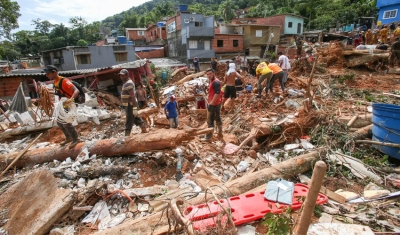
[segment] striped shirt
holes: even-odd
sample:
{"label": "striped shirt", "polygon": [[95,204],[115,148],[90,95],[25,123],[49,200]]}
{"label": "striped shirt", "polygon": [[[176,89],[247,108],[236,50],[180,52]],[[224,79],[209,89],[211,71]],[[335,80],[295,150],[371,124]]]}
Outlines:
{"label": "striped shirt", "polygon": [[124,83],[122,89],[121,97],[121,101],[123,106],[128,106],[129,102],[132,105],[130,93],[131,92],[135,90],[135,86],[132,80],[130,79]]}

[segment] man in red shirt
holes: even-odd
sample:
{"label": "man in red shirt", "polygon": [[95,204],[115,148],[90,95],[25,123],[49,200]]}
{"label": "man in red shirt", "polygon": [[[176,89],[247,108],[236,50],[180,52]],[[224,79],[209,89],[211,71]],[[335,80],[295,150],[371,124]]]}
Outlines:
{"label": "man in red shirt", "polygon": [[[214,70],[210,68],[206,69],[206,73],[210,83],[209,87],[208,98],[208,104],[207,111],[208,109],[207,118],[208,127],[214,127],[214,121],[216,122],[218,130],[218,137],[222,137],[223,136],[222,131],[222,122],[220,114],[222,99],[220,92],[221,94],[221,86],[220,82],[215,76]],[[205,139],[206,140],[210,140],[212,136],[212,133],[207,133]]]}
{"label": "man in red shirt", "polygon": [[[44,72],[46,73],[46,77],[53,81],[54,81],[54,86],[56,91],[60,97],[65,97],[69,99],[63,103],[66,107],[73,103],[75,98],[79,95],[79,91],[72,83],[69,79],[65,78],[58,75],[58,70],[54,65],[49,65],[44,68]],[[66,137],[66,140],[59,145],[63,146],[72,141],[73,142],[69,145],[69,149],[75,147],[79,141],[78,138],[78,133],[73,125],[57,118],[57,124],[61,129]],[[61,85],[60,82],[62,78],[63,78]]]}

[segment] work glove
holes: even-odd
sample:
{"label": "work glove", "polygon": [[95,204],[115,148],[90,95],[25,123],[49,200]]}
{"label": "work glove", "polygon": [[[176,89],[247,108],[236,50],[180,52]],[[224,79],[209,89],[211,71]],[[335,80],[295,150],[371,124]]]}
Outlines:
{"label": "work glove", "polygon": [[134,116],[138,116],[138,111],[137,107],[133,107],[133,114]]}

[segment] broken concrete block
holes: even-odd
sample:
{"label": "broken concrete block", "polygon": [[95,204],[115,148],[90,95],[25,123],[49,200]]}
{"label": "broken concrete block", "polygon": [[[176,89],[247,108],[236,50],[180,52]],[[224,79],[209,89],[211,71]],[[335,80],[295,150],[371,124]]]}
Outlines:
{"label": "broken concrete block", "polygon": [[364,198],[367,199],[374,199],[382,197],[389,195],[390,191],[388,190],[365,190],[364,193]]}
{"label": "broken concrete block", "polygon": [[39,235],[49,233],[51,228],[68,210],[72,209],[72,204],[74,201],[74,192],[69,189],[58,188],[57,184],[58,180],[53,175],[50,171],[43,170],[32,173],[22,180],[14,185],[0,197],[0,211],[7,211],[6,217],[10,220],[3,226],[4,230],[8,232],[8,234],[32,234]]}
{"label": "broken concrete block", "polygon": [[149,204],[145,204],[139,203],[138,206],[138,211],[143,212],[147,212],[149,209]]}
{"label": "broken concrete block", "polygon": [[20,113],[20,118],[21,118],[23,123],[27,125],[34,124],[35,122],[34,120],[29,112],[25,112],[21,114]]}
{"label": "broken concrete block", "polygon": [[77,173],[71,170],[65,170],[64,172],[64,176],[69,179],[72,180],[73,180],[77,177]]}
{"label": "broken concrete block", "polygon": [[50,231],[49,235],[74,235],[75,231],[75,229],[73,225],[69,226],[61,228],[55,228]]}
{"label": "broken concrete block", "polygon": [[236,229],[238,229],[237,234],[238,235],[255,235],[256,233],[256,228],[254,226],[248,225],[244,225],[246,226],[240,226]]}
{"label": "broken concrete block", "polygon": [[345,191],[341,189],[338,190],[334,192],[346,198],[346,201],[352,200],[358,198],[359,196],[359,195],[353,192]]}

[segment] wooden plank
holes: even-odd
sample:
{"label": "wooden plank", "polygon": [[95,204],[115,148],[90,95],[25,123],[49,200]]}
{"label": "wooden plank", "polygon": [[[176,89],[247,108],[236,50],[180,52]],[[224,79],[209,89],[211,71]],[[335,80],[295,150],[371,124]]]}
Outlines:
{"label": "wooden plank", "polygon": [[[321,186],[320,193],[324,194],[325,195],[329,198],[342,204],[345,204],[346,202],[346,198],[330,190],[323,186]],[[307,177],[308,176],[300,175],[299,178],[305,182],[307,184],[312,180]]]}

